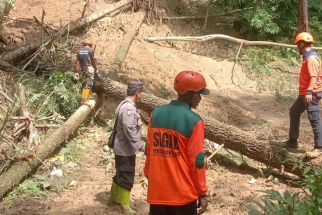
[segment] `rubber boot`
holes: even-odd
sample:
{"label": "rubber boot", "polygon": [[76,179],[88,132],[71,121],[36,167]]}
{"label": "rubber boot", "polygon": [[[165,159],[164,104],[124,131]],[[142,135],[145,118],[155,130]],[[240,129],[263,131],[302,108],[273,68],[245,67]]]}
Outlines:
{"label": "rubber boot", "polygon": [[111,191],[109,201],[108,199],[107,205],[111,205],[115,203],[120,203],[119,198],[119,186],[117,184],[113,182],[111,187]]}
{"label": "rubber boot", "polygon": [[84,88],[82,91],[82,99],[81,104],[84,104],[88,99],[91,92],[91,89]]}
{"label": "rubber boot", "polygon": [[119,188],[119,198],[120,204],[124,210],[126,214],[134,214],[136,213],[132,208],[131,210],[130,203],[130,190],[120,187]]}

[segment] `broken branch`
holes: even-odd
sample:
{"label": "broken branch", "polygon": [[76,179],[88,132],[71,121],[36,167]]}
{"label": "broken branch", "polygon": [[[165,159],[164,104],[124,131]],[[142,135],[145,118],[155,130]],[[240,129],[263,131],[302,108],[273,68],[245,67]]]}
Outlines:
{"label": "broken branch", "polygon": [[[182,36],[162,37],[146,37],[145,40],[149,42],[164,41],[183,41],[188,42],[186,41],[203,42],[213,40],[226,40],[231,42],[240,44],[242,43],[247,46],[274,46],[290,48],[295,48],[298,46],[287,44],[274,42],[264,41],[250,41],[233,37],[227,35],[219,34],[211,34],[213,35],[197,36]],[[312,47],[317,50],[322,50],[322,47]]]}

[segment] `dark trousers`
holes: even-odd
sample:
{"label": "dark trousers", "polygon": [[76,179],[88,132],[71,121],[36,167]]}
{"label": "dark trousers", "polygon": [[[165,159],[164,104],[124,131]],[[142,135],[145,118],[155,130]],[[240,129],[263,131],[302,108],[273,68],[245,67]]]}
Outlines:
{"label": "dark trousers", "polygon": [[122,187],[126,189],[131,190],[133,186],[134,182],[135,170],[135,164],[136,156],[123,156],[115,155],[115,160],[116,174],[113,178],[113,182]]}
{"label": "dark trousers", "polygon": [[315,147],[322,147],[322,125],[320,117],[320,111],[319,102],[321,98],[315,95],[313,95],[313,100],[311,104],[306,104],[305,101],[305,96],[298,96],[297,100],[295,101],[291,107],[289,112],[290,116],[290,123],[289,138],[292,139],[297,140],[299,136],[299,132],[300,120],[301,115],[306,109],[307,111],[308,117],[312,128],[313,130],[314,137]]}
{"label": "dark trousers", "polygon": [[185,205],[179,206],[161,205],[155,205],[151,204],[150,207],[150,215],[197,215],[197,201],[194,201],[190,203]]}

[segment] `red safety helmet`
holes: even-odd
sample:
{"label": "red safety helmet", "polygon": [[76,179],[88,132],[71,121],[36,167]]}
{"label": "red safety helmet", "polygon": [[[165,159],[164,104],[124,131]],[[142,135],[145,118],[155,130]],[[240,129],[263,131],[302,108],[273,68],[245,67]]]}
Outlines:
{"label": "red safety helmet", "polygon": [[82,43],[85,47],[87,45],[92,46],[92,41],[88,38],[87,38],[83,40]]}
{"label": "red safety helmet", "polygon": [[192,71],[183,71],[179,73],[178,73],[174,81],[174,88],[177,92],[179,95],[183,95],[188,92],[190,91],[197,92],[204,95],[208,95],[209,91],[206,87],[206,82],[204,77],[199,73]]}
{"label": "red safety helmet", "polygon": [[296,39],[295,37],[294,43],[297,43],[301,41],[308,43],[314,43],[314,41],[313,37],[310,33],[304,32],[300,32],[302,33],[297,34]]}

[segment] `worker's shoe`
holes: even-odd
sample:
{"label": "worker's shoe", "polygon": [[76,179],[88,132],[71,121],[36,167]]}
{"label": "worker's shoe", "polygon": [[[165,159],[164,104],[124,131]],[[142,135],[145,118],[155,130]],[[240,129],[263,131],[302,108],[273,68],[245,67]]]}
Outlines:
{"label": "worker's shoe", "polygon": [[315,145],[314,148],[314,150],[318,150],[322,152],[322,146],[319,146]]}
{"label": "worker's shoe", "polygon": [[119,188],[119,203],[122,207],[126,214],[134,214],[136,213],[132,208],[131,210],[130,203],[130,190],[120,187]]}
{"label": "worker's shoe", "polygon": [[289,139],[285,141],[284,144],[285,147],[293,149],[298,149],[299,148],[298,143],[296,139]]}
{"label": "worker's shoe", "polygon": [[115,203],[120,203],[119,198],[119,186],[115,183],[113,181],[111,188],[111,192],[110,197],[107,203],[107,205],[111,205]]}
{"label": "worker's shoe", "polygon": [[91,89],[86,89],[85,87],[82,91],[82,99],[81,104],[84,104],[88,101],[90,93],[91,93]]}

